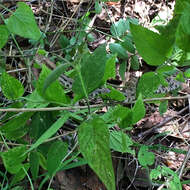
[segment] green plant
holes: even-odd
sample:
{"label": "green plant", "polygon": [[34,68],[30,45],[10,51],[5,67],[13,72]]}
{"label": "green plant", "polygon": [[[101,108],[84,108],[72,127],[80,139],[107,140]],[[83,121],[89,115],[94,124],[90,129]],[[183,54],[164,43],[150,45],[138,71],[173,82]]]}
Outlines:
{"label": "green plant", "polygon": [[[111,37],[115,39],[115,42],[109,45],[110,53],[107,53],[105,45],[100,46],[91,54],[84,39],[89,39],[89,31],[87,27],[90,20],[88,14],[84,16],[79,20],[82,30],[69,40],[66,36],[62,35],[59,42],[63,49],[65,57],[56,69],[52,71],[45,66],[41,66],[41,72],[38,80],[34,82],[34,91],[30,94],[24,96],[24,88],[21,82],[8,74],[4,71],[1,75],[1,87],[3,94],[11,103],[2,109],[8,112],[10,108],[16,108],[10,110],[20,112],[17,114],[14,112],[8,113],[2,118],[0,131],[1,137],[1,141],[6,145],[6,150],[0,153],[5,168],[13,177],[9,184],[10,188],[14,186],[26,176],[31,183],[31,187],[33,190],[32,180],[39,179],[39,167],[43,168],[44,172],[44,180],[41,185],[46,181],[52,178],[58,171],[87,164],[93,169],[109,190],[115,190],[115,182],[111,156],[111,150],[135,155],[135,148],[139,148],[138,155],[139,163],[149,171],[149,166],[154,164],[154,154],[150,151],[154,147],[142,145],[133,141],[130,136],[126,132],[131,130],[134,125],[145,116],[146,109],[143,102],[143,98],[164,97],[165,94],[155,94],[155,90],[161,85],[167,86],[166,74],[184,65],[189,66],[189,45],[190,33],[187,22],[190,18],[190,3],[186,0],[181,1],[177,0],[174,12],[174,18],[165,26],[161,26],[157,27],[158,33],[149,30],[139,25],[136,19],[122,19],[112,25],[111,30]],[[120,73],[123,78],[126,67],[126,60],[131,61],[131,66],[134,70],[139,68],[139,64],[136,49],[148,65],[149,64],[157,67],[156,71],[143,74],[139,81],[137,88],[137,100],[131,109],[122,105],[122,101],[126,98],[116,89],[110,87],[110,92],[106,95],[110,100],[101,105],[93,107],[90,104],[89,94],[106,83],[109,78],[114,78],[116,73],[115,65],[118,60],[121,62]],[[35,22],[34,16],[29,6],[24,3],[18,3],[18,9],[6,20],[4,20],[5,24],[0,26],[0,49],[4,47],[11,36],[16,43],[15,35],[34,40],[35,44],[43,41],[42,34]],[[67,142],[59,140],[56,134],[68,120],[75,120],[78,125],[77,130],[71,133],[78,133],[78,142],[72,147],[72,151],[69,151]],[[177,174],[166,167],[161,168],[160,166],[150,172],[150,179],[153,184],[161,175],[168,177],[167,186],[171,189],[181,189],[181,184]],[[57,79],[64,73],[66,73],[68,66],[70,69],[68,75],[73,79],[72,90],[74,94],[73,100],[67,95],[66,91]],[[106,105],[106,103],[110,106],[107,112],[103,114],[97,114],[96,111],[101,107]],[[86,99],[87,107],[77,107],[73,105],[82,99]],[[161,112],[167,109],[167,104],[160,102]],[[37,53],[42,55],[46,54],[45,50],[39,49]],[[178,61],[173,64],[176,54],[180,55]],[[120,131],[115,131],[113,127],[117,124],[120,128]],[[178,74],[176,78],[183,80],[183,74]],[[189,77],[189,69],[184,73],[185,77]],[[118,105],[113,104],[111,100],[118,101]],[[32,143],[26,140],[26,137],[32,140]],[[11,144],[7,141],[14,141],[16,144]],[[5,174],[4,181],[8,181]],[[32,176],[27,175],[29,170]],[[18,47],[19,51],[23,54],[22,50]],[[166,183],[159,180],[159,183]],[[77,159],[77,163],[72,161]]]}

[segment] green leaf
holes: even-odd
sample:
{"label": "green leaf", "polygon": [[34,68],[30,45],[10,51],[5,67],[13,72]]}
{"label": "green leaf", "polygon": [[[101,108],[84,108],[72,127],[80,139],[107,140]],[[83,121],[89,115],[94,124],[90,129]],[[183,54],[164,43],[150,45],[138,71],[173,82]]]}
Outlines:
{"label": "green leaf", "polygon": [[100,14],[102,12],[102,8],[101,4],[97,1],[95,3],[95,12],[96,14]]}
{"label": "green leaf", "polygon": [[24,166],[18,171],[20,172],[16,173],[16,176],[15,174],[11,181],[10,186],[12,186],[16,184],[18,183],[16,182],[20,182],[23,178],[24,180],[25,175],[26,177],[26,172],[27,172],[30,166],[29,163],[26,163],[22,165]]}
{"label": "green leaf", "polygon": [[123,101],[127,98],[122,94],[124,93],[122,93],[118,90],[117,90],[114,88],[110,86],[107,87],[110,89],[110,92],[106,93],[107,94],[103,94],[100,96],[104,98],[102,99],[109,99],[119,101]]}
{"label": "green leaf", "polygon": [[32,176],[33,180],[36,180],[38,176],[39,170],[39,156],[38,152],[34,151],[32,151],[29,156],[30,168],[30,169]]}
{"label": "green leaf", "polygon": [[135,124],[144,117],[146,112],[142,97],[142,95],[140,94],[133,108],[132,107],[132,112],[133,116],[132,123]]}
{"label": "green leaf", "polygon": [[110,148],[111,148],[116,151],[124,153],[129,153],[134,155],[135,153],[135,151],[131,149],[130,145],[131,147],[133,144],[133,142],[131,138],[126,134],[121,131],[112,131],[110,134]]}
{"label": "green leaf", "polygon": [[125,36],[123,40],[125,41],[121,42],[122,47],[123,47],[128,51],[133,54],[135,54],[135,48],[132,41],[132,37],[128,35],[126,36]]}
{"label": "green leaf", "polygon": [[115,78],[116,74],[116,66],[115,68],[116,60],[116,55],[114,55],[110,57],[106,62],[105,73],[104,72],[103,83],[104,83],[110,78]]}
{"label": "green leaf", "polygon": [[139,80],[137,87],[137,94],[138,96],[140,92],[141,93],[143,98],[152,97],[154,95],[154,91],[158,89],[159,85],[161,84],[160,79],[160,78],[156,73],[152,72],[146,72],[148,73],[143,74]]}
{"label": "green leaf", "polygon": [[0,25],[0,49],[4,47],[4,46],[7,42],[8,41],[9,33],[6,26],[4,25]]}
{"label": "green leaf", "polygon": [[[55,119],[53,115],[53,112],[38,112],[34,114],[31,120],[29,127],[29,134],[31,139],[32,137],[33,141],[36,141],[45,131],[51,127],[51,126],[55,121]],[[64,116],[64,111],[63,114]]]}
{"label": "green leaf", "polygon": [[36,89],[34,91],[26,97],[25,98],[27,99],[27,103],[26,107],[29,108],[44,108],[48,106],[49,102],[48,102],[42,98],[39,94]]}
{"label": "green leaf", "polygon": [[22,137],[27,134],[28,130],[28,126],[26,125],[27,126],[23,126],[18,129],[14,129],[8,132],[4,132],[3,135],[7,138],[5,139],[12,140],[18,140]]}
{"label": "green leaf", "polygon": [[188,69],[184,72],[184,76],[187,78],[190,78],[190,68]]}
{"label": "green leaf", "polygon": [[89,165],[99,177],[105,185],[106,186],[108,190],[115,190],[115,184],[114,173],[112,165],[111,155],[109,147],[110,146],[109,135],[109,131],[107,126],[103,120],[97,117],[95,117],[92,119],[84,122],[80,125],[78,133],[79,142],[80,150],[82,154],[87,161]]}
{"label": "green leaf", "polygon": [[186,82],[185,81],[184,77],[183,72],[179,72],[176,77],[175,79],[178,81],[182,82]]}
{"label": "green leaf", "polygon": [[182,187],[179,176],[178,176],[175,174],[173,178],[169,183],[169,187],[168,190],[182,190]]}
{"label": "green leaf", "polygon": [[150,178],[153,179],[158,179],[162,178],[162,175],[165,179],[166,178],[168,186],[168,190],[182,190],[182,186],[178,175],[174,171],[169,168],[165,166],[158,166],[157,168],[152,170],[150,174]]}
{"label": "green leaf", "polygon": [[69,66],[68,64],[62,64],[58,66],[52,71],[51,72],[47,77],[44,82],[43,91],[44,93],[46,89],[61,76],[66,70]]}
{"label": "green leaf", "polygon": [[159,111],[160,115],[162,115],[167,111],[168,105],[168,101],[162,101],[159,106]]}
{"label": "green leaf", "polygon": [[99,47],[94,51],[94,53],[89,56],[87,56],[83,63],[81,69],[77,68],[78,69],[77,73],[78,72],[74,79],[74,82],[72,87],[73,91],[73,92],[82,97],[86,96],[85,95],[85,90],[87,93],[88,94],[97,88],[101,85],[102,85],[102,78],[103,80],[106,64],[107,59],[105,46],[104,45]]}
{"label": "green leaf", "polygon": [[62,49],[64,50],[70,43],[69,44],[69,40],[65,35],[61,35],[59,41],[59,43]]}
{"label": "green leaf", "polygon": [[174,68],[176,67],[167,65],[163,65],[159,67],[156,69],[157,74],[158,73],[162,73],[160,74],[165,73],[172,72],[176,69]]}
{"label": "green leaf", "polygon": [[176,35],[176,43],[178,46],[180,48],[185,51],[190,52],[190,46],[189,48],[190,39],[190,35],[186,33],[185,32],[183,26],[182,28],[182,23],[181,23],[178,28]]}
{"label": "green leaf", "polygon": [[135,55],[133,56],[131,56],[131,68],[134,70],[139,70],[140,64],[137,56]]}
{"label": "green leaf", "polygon": [[132,112],[129,108],[121,106],[122,105],[119,105],[115,107],[113,113],[113,119],[118,123],[120,128],[124,129],[130,127],[132,124]]}
{"label": "green leaf", "polygon": [[161,178],[161,166],[159,165],[156,169],[152,169],[150,174],[150,178],[153,179]]}
{"label": "green leaf", "polygon": [[109,47],[110,51],[114,54],[117,54],[119,58],[124,59],[128,59],[128,55],[126,50],[118,43],[112,43],[108,45],[110,46]]}
{"label": "green leaf", "polygon": [[173,44],[173,40],[171,39],[166,38],[164,35],[159,35],[159,34],[149,30],[139,25],[130,24],[131,32],[132,33],[134,42],[139,53],[146,62],[150,65],[157,66],[163,64],[167,59],[171,52]]}
{"label": "green leaf", "polygon": [[182,15],[181,18],[180,22],[181,26],[182,27],[184,32],[189,35],[190,35],[190,31],[189,27],[190,21],[190,2],[187,3],[186,1],[185,5],[186,5]]}
{"label": "green leaf", "polygon": [[23,155],[23,154],[26,150],[26,146],[22,145],[23,146],[20,146],[10,149],[7,151],[2,153],[1,155],[4,165],[6,169],[9,173],[14,174],[18,173],[19,171],[23,166],[22,162],[26,159],[27,155]]}
{"label": "green leaf", "polygon": [[39,40],[40,36],[41,36],[40,31],[35,21],[35,18],[31,9],[26,3],[20,2],[17,4],[18,6],[17,10],[11,15],[6,24],[9,31],[14,34],[18,35],[25,38],[31,38],[29,39]]}
{"label": "green leaf", "polygon": [[1,126],[0,131],[4,132],[2,133],[7,133],[14,132],[23,127],[23,125],[24,127],[26,123],[31,117],[34,113],[35,112],[26,112],[22,113],[16,116],[7,122],[5,124]]}
{"label": "green leaf", "polygon": [[128,29],[129,31],[129,20],[120,19],[119,21],[114,23],[111,27],[110,30],[112,35],[116,37],[120,37],[126,33],[127,31]]}
{"label": "green leaf", "polygon": [[127,67],[126,61],[122,61],[124,62],[121,62],[119,69],[119,73],[123,81],[124,79],[125,81],[125,75]]}
{"label": "green leaf", "polygon": [[43,89],[43,88],[45,84],[46,79],[50,73],[51,71],[44,65],[42,65],[42,70],[40,74],[40,76],[38,80],[37,87],[36,86],[37,91],[41,97],[42,97],[46,100],[51,101],[58,103],[62,103],[66,104],[70,103],[70,101],[68,97],[66,96],[63,88],[57,79],[56,81],[55,81],[51,83],[51,84],[46,90],[44,94]]}
{"label": "green leaf", "polygon": [[65,112],[65,113],[64,117],[59,118],[49,129],[45,132],[41,136],[25,153],[26,154],[36,148],[46,140],[56,133],[59,128],[61,128],[66,121],[68,120],[69,116],[69,112]]}
{"label": "green leaf", "polygon": [[55,141],[51,146],[48,152],[47,157],[47,169],[50,176],[53,176],[56,172],[61,164],[63,159],[66,155],[67,154],[68,146],[67,144],[61,141]]}
{"label": "green leaf", "polygon": [[143,147],[142,145],[138,153],[138,159],[140,164],[145,167],[148,166],[152,165],[153,164],[155,159],[155,155],[151,152],[148,152],[148,147],[143,145]]}
{"label": "green leaf", "polygon": [[19,81],[5,72],[3,72],[1,78],[1,85],[2,91],[5,97],[11,100],[13,100],[21,97],[24,93],[24,88],[20,82],[21,81]]}
{"label": "green leaf", "polygon": [[184,10],[186,7],[187,3],[189,3],[189,0],[176,0],[174,12],[174,15],[178,14],[182,14]]}

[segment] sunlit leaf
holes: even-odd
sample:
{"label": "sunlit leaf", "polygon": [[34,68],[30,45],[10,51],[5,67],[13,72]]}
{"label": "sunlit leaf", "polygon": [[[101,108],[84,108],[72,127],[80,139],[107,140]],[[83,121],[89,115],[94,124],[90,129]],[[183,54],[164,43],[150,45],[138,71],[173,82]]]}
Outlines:
{"label": "sunlit leaf", "polygon": [[12,100],[16,99],[20,97],[24,94],[24,88],[19,80],[16,79],[5,72],[3,72],[1,78],[1,86],[3,93],[8,99]]}
{"label": "sunlit leaf", "polygon": [[109,134],[108,127],[107,126],[103,120],[97,117],[93,118],[93,119],[86,121],[80,125],[78,134],[80,150],[82,154],[87,161],[89,165],[99,177],[105,185],[106,186],[108,190],[115,190],[115,182],[113,169],[112,164],[111,155],[109,145],[110,147]]}
{"label": "sunlit leaf", "polygon": [[25,38],[29,38],[31,39],[38,40],[40,37],[41,36],[40,31],[35,21],[35,18],[31,9],[26,3],[20,2],[16,5],[18,5],[18,7],[16,10],[10,17],[6,23],[8,29],[11,33],[16,34]]}
{"label": "sunlit leaf", "polygon": [[7,42],[8,41],[9,33],[5,25],[0,25],[0,49],[4,47],[4,46]]}
{"label": "sunlit leaf", "polygon": [[147,63],[147,64],[157,66],[163,64],[167,59],[171,52],[173,44],[173,39],[168,38],[163,35],[161,35],[145,28],[139,25],[130,24],[131,32],[133,36],[134,43],[135,43],[137,50],[142,57]]}

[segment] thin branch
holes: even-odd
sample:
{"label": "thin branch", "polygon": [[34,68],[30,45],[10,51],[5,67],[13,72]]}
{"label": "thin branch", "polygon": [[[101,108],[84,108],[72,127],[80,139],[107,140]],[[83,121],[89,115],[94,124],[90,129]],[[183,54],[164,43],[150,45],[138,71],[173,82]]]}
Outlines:
{"label": "thin branch", "polygon": [[[73,106],[69,107],[57,107],[39,108],[0,108],[0,111],[3,112],[33,112],[40,111],[38,112],[47,111],[54,111],[71,110],[84,109],[88,109],[89,107],[87,106]],[[156,98],[148,99],[144,99],[143,102],[161,101],[168,100],[173,100],[188,99],[189,95],[185,95],[187,96],[168,97]],[[137,101],[132,101],[130,102],[123,103],[121,102],[115,102],[106,104],[102,103],[103,104],[90,105],[90,109],[91,108],[101,108],[108,105],[109,106],[114,105],[119,103],[125,105],[129,104],[133,104]]]}

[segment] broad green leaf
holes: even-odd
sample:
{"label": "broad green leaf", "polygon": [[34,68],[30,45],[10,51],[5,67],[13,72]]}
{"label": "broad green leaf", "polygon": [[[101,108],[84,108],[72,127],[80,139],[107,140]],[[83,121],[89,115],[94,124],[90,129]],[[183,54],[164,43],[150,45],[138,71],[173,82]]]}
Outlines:
{"label": "broad green leaf", "polygon": [[132,120],[133,124],[135,124],[144,117],[146,112],[142,97],[142,95],[140,94],[133,108],[132,109],[132,114],[133,118]]}
{"label": "broad green leaf", "polygon": [[102,115],[101,114],[101,119],[102,119],[107,123],[114,123],[115,122],[116,123],[114,116],[113,118],[115,109],[114,107],[110,107],[107,112]]}
{"label": "broad green leaf", "polygon": [[122,93],[118,90],[117,90],[114,88],[110,86],[108,87],[110,90],[110,92],[105,94],[100,95],[104,98],[102,99],[109,99],[119,101],[123,101],[127,98],[122,94],[124,93]]}
{"label": "broad green leaf", "polygon": [[178,14],[182,14],[184,10],[186,7],[187,3],[189,3],[189,0],[176,0],[174,11],[174,15]]}
{"label": "broad green leaf", "polygon": [[148,147],[143,145],[143,147],[142,145],[138,153],[138,159],[140,164],[145,167],[150,166],[154,163],[155,157],[155,156],[152,152],[148,152]]}
{"label": "broad green leaf", "polygon": [[190,68],[188,69],[184,72],[184,76],[187,78],[190,78]]}
{"label": "broad green leaf", "polygon": [[[35,141],[48,129],[50,128],[53,123],[54,123],[55,119],[53,116],[53,112],[38,112],[34,114],[31,120],[29,127],[29,134],[31,138]],[[64,117],[64,112],[63,115]]]}
{"label": "broad green leaf", "polygon": [[125,80],[125,75],[127,67],[126,61],[122,61],[124,62],[121,62],[119,69],[119,73],[123,81]]}
{"label": "broad green leaf", "polygon": [[4,25],[0,25],[0,49],[4,47],[4,46],[7,42],[8,41],[9,33],[6,26]]}
{"label": "broad green leaf", "polygon": [[178,29],[176,33],[176,42],[179,48],[180,48],[185,51],[190,52],[189,41],[190,43],[190,29],[188,27],[190,20],[190,13],[189,15],[190,8],[190,4],[187,4],[186,9],[185,7],[183,15],[181,15],[179,25],[178,24]]}
{"label": "broad green leaf", "polygon": [[163,65],[159,67],[156,69],[157,74],[158,73],[162,73],[160,74],[165,73],[172,72],[176,69],[174,68],[176,67],[167,65]]}
{"label": "broad green leaf", "polygon": [[120,128],[125,129],[129,127],[131,127],[132,123],[132,112],[129,108],[121,106],[122,105],[119,105],[115,107],[113,113],[113,119],[118,123]]}
{"label": "broad green leaf", "polygon": [[139,25],[130,24],[131,32],[132,33],[134,42],[139,53],[146,62],[150,65],[157,66],[163,64],[167,59],[171,52],[173,44],[173,40],[168,38],[164,36],[149,30]]}
{"label": "broad green leaf", "polygon": [[63,159],[66,155],[68,150],[68,145],[65,143],[61,141],[55,141],[51,146],[48,152],[47,157],[47,169],[50,176],[53,176],[56,172],[61,164]]}
{"label": "broad green leaf", "polygon": [[29,108],[44,108],[48,106],[49,104],[49,102],[43,99],[42,96],[40,96],[36,89],[33,91],[33,92],[26,97],[24,98],[27,100],[27,104],[26,107]]}
{"label": "broad green leaf", "polygon": [[19,171],[23,166],[22,162],[26,159],[27,155],[23,155],[23,154],[26,150],[26,146],[22,145],[23,146],[20,146],[10,149],[7,151],[2,153],[1,155],[4,165],[6,169],[9,173],[14,174],[18,173]]}
{"label": "broad green leaf", "polygon": [[111,155],[109,145],[110,147],[109,135],[109,131],[107,126],[103,120],[97,117],[95,117],[90,120],[83,122],[79,127],[78,135],[79,141],[80,150],[82,154],[87,161],[89,165],[99,177],[105,185],[106,186],[108,190],[115,190],[115,184],[114,173],[112,165]]}
{"label": "broad green leaf", "polygon": [[81,64],[82,66],[80,70],[80,68],[76,68],[78,69],[76,77],[74,78],[74,82],[72,87],[73,91],[73,92],[82,97],[86,96],[84,91],[88,92],[86,93],[88,94],[97,88],[101,85],[102,85],[102,78],[103,80],[106,64],[107,59],[105,46],[104,45],[99,47],[94,51],[94,53],[89,56],[85,57],[87,58],[82,61],[85,61]]}
{"label": "broad green leaf", "polygon": [[21,83],[21,82],[16,79],[5,72],[3,72],[1,78],[1,85],[2,91],[5,97],[11,100],[13,100],[21,97],[24,93],[24,88]]}
{"label": "broad green leaf", "polygon": [[168,101],[162,101],[159,106],[159,111],[160,115],[162,115],[167,111],[168,105]]}
{"label": "broad green leaf", "polygon": [[112,131],[110,134],[110,148],[111,148],[115,151],[121,152],[124,153],[129,153],[134,155],[135,154],[134,150],[132,150],[130,146],[134,145],[133,144],[133,142],[131,138],[126,134],[121,131]]}
{"label": "broad green leaf", "polygon": [[104,72],[103,83],[104,83],[110,78],[115,78],[116,74],[116,66],[115,68],[116,60],[116,55],[114,55],[110,57],[106,62],[105,73]]}
{"label": "broad green leaf", "polygon": [[61,76],[66,70],[69,66],[68,64],[61,64],[52,71],[51,72],[47,77],[44,82],[43,91],[44,92],[45,92],[47,88]]}
{"label": "broad green leaf", "polygon": [[132,41],[132,37],[128,35],[124,37],[123,40],[125,41],[121,42],[122,47],[123,47],[128,51],[133,54],[135,54],[135,48]]}
{"label": "broad green leaf", "polygon": [[39,156],[38,152],[34,151],[32,151],[29,156],[30,168],[30,169],[32,176],[33,180],[36,180],[38,176],[39,170]]}
{"label": "broad green leaf", "polygon": [[118,43],[111,43],[109,46],[110,51],[114,54],[117,54],[119,58],[124,59],[128,59],[128,55],[126,50]]}
{"label": "broad green leaf", "polygon": [[11,181],[10,186],[12,186],[16,184],[22,180],[23,180],[26,175],[26,173],[28,170],[30,166],[29,163],[25,163],[24,165],[23,163],[23,167],[19,170],[19,172],[15,174]]}
{"label": "broad green leaf", "polygon": [[156,73],[152,72],[146,72],[148,73],[143,74],[139,80],[137,87],[137,94],[138,96],[140,92],[141,93],[143,98],[152,97],[154,93],[155,89],[156,91],[157,89],[161,83],[160,80],[160,78]]}
{"label": "broad green leaf", "polygon": [[185,51],[190,52],[190,49],[189,45],[190,41],[190,35],[185,32],[183,27],[182,26],[183,23],[180,23],[178,29],[176,33],[176,43],[178,46],[180,48]]}
{"label": "broad green leaf", "polygon": [[28,129],[28,125],[24,125],[26,126],[23,126],[17,129],[13,129],[13,130],[7,132],[3,132],[3,134],[6,138],[8,140],[18,140],[23,137],[23,136],[27,134],[29,127]]}
{"label": "broad green leaf", "polygon": [[31,117],[34,113],[32,112],[26,112],[22,113],[16,116],[7,122],[3,125],[1,126],[0,131],[4,132],[2,133],[7,133],[15,131],[23,127],[23,125],[24,127],[26,123]]}
{"label": "broad green leaf", "polygon": [[129,31],[130,28],[129,23],[131,22],[135,24],[136,22],[136,24],[139,22],[135,19],[128,18],[125,20],[126,19],[121,19],[117,22],[116,22],[113,24],[112,25],[110,30],[112,35],[116,37],[120,37],[128,33],[126,32]]}
{"label": "broad green leaf", "polygon": [[181,16],[177,15],[174,15],[172,19],[171,19],[167,25],[160,25],[155,27],[159,32],[162,35],[171,40],[172,43],[172,40],[174,44],[175,42],[176,32],[178,27]]}
{"label": "broad green leaf", "polygon": [[139,62],[139,58],[135,55],[133,56],[131,56],[131,68],[134,70],[139,70],[140,64]]}
{"label": "broad green leaf", "polygon": [[186,1],[185,5],[186,5],[182,15],[181,18],[180,23],[182,28],[184,32],[185,33],[189,35],[190,35],[190,30],[189,26],[190,22],[190,2],[187,3]]}
{"label": "broad green leaf", "polygon": [[60,128],[62,127],[64,123],[68,120],[69,116],[69,112],[65,112],[65,113],[64,117],[59,118],[49,129],[45,132],[41,136],[25,153],[26,154],[36,148],[46,140],[56,133],[59,129]]}
{"label": "broad green leaf", "polygon": [[169,186],[168,190],[182,190],[182,187],[179,176],[176,174],[172,177],[174,178],[169,182]]}
{"label": "broad green leaf", "polygon": [[40,36],[41,36],[40,31],[35,21],[35,18],[31,9],[26,3],[20,2],[16,5],[18,5],[18,7],[14,13],[11,16],[6,23],[8,30],[12,33],[20,36],[26,38],[34,39],[35,40],[39,40]]}
{"label": "broad green leaf", "polygon": [[95,3],[95,12],[96,14],[100,14],[102,12],[102,8],[101,4],[97,1]]}
{"label": "broad green leaf", "polygon": [[185,81],[184,77],[183,72],[179,72],[176,77],[175,79],[178,81],[182,82],[186,82]]}
{"label": "broad green leaf", "polygon": [[42,65],[42,70],[40,74],[40,76],[38,80],[37,87],[37,91],[41,97],[42,96],[45,100],[52,101],[58,103],[62,103],[66,104],[70,103],[70,101],[68,97],[66,95],[63,88],[57,79],[56,81],[55,81],[51,83],[51,84],[46,90],[44,94],[43,89],[43,87],[45,83],[46,79],[50,73],[51,71],[44,65]]}
{"label": "broad green leaf", "polygon": [[161,171],[162,169],[160,165],[156,168],[151,170],[150,177],[152,179],[162,178],[161,177]]}

